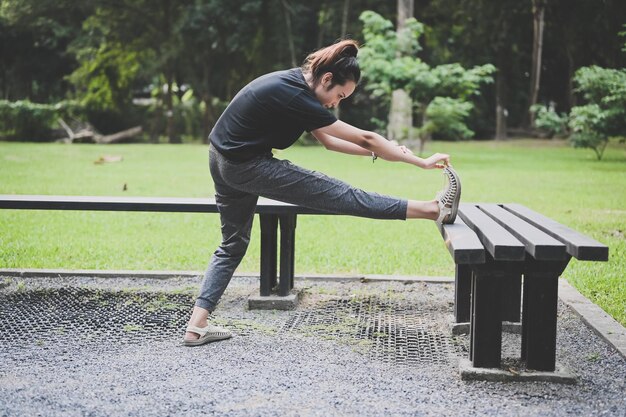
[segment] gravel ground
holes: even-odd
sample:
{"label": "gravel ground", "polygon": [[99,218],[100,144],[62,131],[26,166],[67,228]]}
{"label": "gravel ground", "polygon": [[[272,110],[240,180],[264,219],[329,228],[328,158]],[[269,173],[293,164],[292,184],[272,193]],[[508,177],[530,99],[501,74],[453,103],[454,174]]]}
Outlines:
{"label": "gravel ground", "polygon": [[[181,300],[190,300],[198,282],[187,279],[156,280],[74,279],[0,279],[0,394],[0,416],[146,416],[185,415],[252,416],[461,416],[482,415],[505,416],[626,416],[626,361],[597,337],[566,307],[559,305],[557,361],[579,375],[579,384],[466,382],[459,379],[458,360],[466,355],[468,336],[452,337],[448,329],[452,321],[453,286],[442,284],[299,282],[295,285],[305,290],[300,308],[295,312],[247,311],[246,296],[257,291],[257,279],[237,279],[232,282],[213,321],[229,326],[236,333],[232,339],[196,348],[185,348],[178,345],[189,306],[179,306]],[[116,311],[122,316],[134,304],[159,317],[163,327],[152,328],[114,320]],[[24,300],[37,300],[36,293],[45,289],[48,298],[59,293],[79,307],[61,308],[53,303],[40,308],[24,309]],[[402,335],[414,328],[434,350],[408,351]],[[508,357],[519,355],[519,335],[505,335],[503,350]],[[359,319],[379,324],[386,319],[388,326],[377,331],[355,332],[365,326]],[[165,294],[159,305],[141,295]],[[99,327],[88,337],[78,324]],[[66,289],[90,289],[89,298]],[[19,321],[40,317],[28,326]]]}

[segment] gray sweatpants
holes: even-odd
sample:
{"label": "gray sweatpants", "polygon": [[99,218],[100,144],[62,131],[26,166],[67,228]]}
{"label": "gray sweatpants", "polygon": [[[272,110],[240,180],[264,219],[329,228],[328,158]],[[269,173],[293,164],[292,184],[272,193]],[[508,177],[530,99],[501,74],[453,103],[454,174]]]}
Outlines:
{"label": "gray sweatpants", "polygon": [[311,171],[297,166],[286,160],[275,159],[270,152],[247,162],[235,162],[227,159],[211,145],[210,150],[210,170],[215,186],[215,197],[221,220],[222,243],[214,253],[207,268],[196,306],[213,311],[230,281],[235,270],[241,261],[248,247],[256,204],[259,196],[315,209],[341,214],[380,219],[406,219],[407,201],[364,191],[315,171]]}

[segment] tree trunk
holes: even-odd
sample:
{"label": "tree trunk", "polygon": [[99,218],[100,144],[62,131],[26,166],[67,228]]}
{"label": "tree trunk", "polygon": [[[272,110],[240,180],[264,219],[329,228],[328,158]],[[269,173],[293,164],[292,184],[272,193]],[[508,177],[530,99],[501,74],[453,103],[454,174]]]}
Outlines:
{"label": "tree trunk", "polygon": [[100,135],[95,135],[94,138],[95,142],[99,144],[109,144],[114,143],[130,138],[135,137],[143,132],[142,126],[136,126],[131,128],[118,132],[114,134],[102,136]]}
{"label": "tree trunk", "polygon": [[507,140],[507,122],[506,118],[507,116],[505,92],[505,82],[503,73],[500,69],[496,75],[496,119],[495,140]]}
{"label": "tree trunk", "polygon": [[345,38],[347,34],[348,20],[349,14],[350,0],[344,0],[343,9],[342,19],[341,34],[341,38]]}
{"label": "tree trunk", "polygon": [[203,82],[203,90],[201,95],[201,99],[205,106],[202,118],[202,135],[203,143],[208,144],[210,141],[208,136],[209,136],[211,128],[211,121],[214,120],[213,115],[213,110],[211,100],[212,96],[210,86],[211,70],[211,66],[209,62],[205,60],[203,67],[203,72],[202,76]]}
{"label": "tree trunk", "polygon": [[287,38],[289,47],[291,63],[291,67],[298,67],[297,63],[295,50],[292,30],[291,15],[292,11],[290,6],[286,0],[282,0],[282,3],[285,17],[287,32]]}
{"label": "tree trunk", "polygon": [[[400,89],[393,91],[390,109],[388,117],[388,125],[387,134],[389,140],[395,140],[399,142],[403,142],[410,139],[409,138],[413,123],[412,112],[412,102],[410,96],[403,90]],[[414,0],[398,0],[397,5],[398,10],[397,19],[397,31],[400,31],[404,26],[407,19],[413,16],[414,8]]]}
{"label": "tree trunk", "polygon": [[8,82],[7,81],[8,77],[6,68],[3,65],[2,70],[2,74],[0,78],[0,97],[5,100],[9,100],[9,94],[7,86],[8,86]]}
{"label": "tree trunk", "polygon": [[202,103],[204,103],[204,110],[202,116],[202,140],[204,144],[208,144],[210,142],[209,137],[211,125],[211,96],[207,93],[202,94]]}
{"label": "tree trunk", "polygon": [[156,102],[154,111],[151,122],[149,126],[149,136],[151,144],[158,144],[161,131],[160,125],[162,121],[162,116],[163,112],[161,94],[156,97]]}
{"label": "tree trunk", "polygon": [[[431,133],[428,131],[423,131],[420,138],[418,155],[421,157],[424,153],[425,149],[425,144],[429,141],[431,137]],[[422,105],[424,106],[420,106],[423,108],[422,121],[422,127],[426,126],[428,122],[428,118],[426,112],[427,105]]]}
{"label": "tree trunk", "polygon": [[[165,115],[165,121],[166,133],[169,143],[176,144],[181,143],[180,137],[176,136],[175,127],[173,91],[175,68],[173,58],[168,58],[164,63],[165,79],[167,88],[164,95]],[[174,17],[173,8],[174,3],[170,0],[166,0],[161,3],[164,13],[162,22],[163,26],[162,36],[170,36],[173,32],[173,21]],[[161,51],[167,53],[166,48]],[[164,48],[166,43],[162,42]]]}
{"label": "tree trunk", "polygon": [[535,114],[529,109],[537,103],[540,83],[543,40],[545,9],[547,0],[532,0],[533,26],[533,43],[532,62],[529,99],[528,114],[528,127],[534,127]]}
{"label": "tree trunk", "polygon": [[[347,30],[349,11],[350,0],[344,0],[342,17],[341,34],[341,39],[345,39],[347,35]],[[334,113],[336,118],[339,119],[340,117],[340,109],[339,104],[335,109]]]}
{"label": "tree trunk", "polygon": [[571,48],[568,46],[565,47],[566,52],[568,67],[568,71],[567,98],[567,112],[569,112],[575,105],[574,84],[575,66],[573,54]]}
{"label": "tree trunk", "polygon": [[509,47],[504,43],[498,43],[498,47],[496,50],[496,63],[497,69],[495,82],[496,116],[495,140],[507,140],[507,119],[508,113],[507,109],[508,97],[508,92],[507,87],[509,78],[506,76],[510,74],[509,67]]}
{"label": "tree trunk", "polygon": [[323,3],[321,10],[318,13],[318,34],[316,46],[316,50],[322,48],[323,46],[324,39],[326,27],[327,13],[326,7]]}
{"label": "tree trunk", "polygon": [[173,87],[173,77],[171,73],[167,73],[166,80],[167,89],[165,93],[165,103],[166,129],[166,133],[169,139],[169,143],[176,144],[181,143],[181,139],[176,135],[175,126],[174,112],[173,93],[172,91]]}
{"label": "tree trunk", "polygon": [[397,19],[397,28],[399,29],[403,28],[406,20],[414,16],[414,0],[398,0],[397,5],[398,12]]}
{"label": "tree trunk", "polygon": [[399,89],[392,92],[392,96],[391,105],[389,113],[388,126],[388,130],[387,135],[389,140],[395,140],[399,142],[403,142],[409,139],[409,135],[413,124],[412,121],[412,102],[410,96],[403,90]]}

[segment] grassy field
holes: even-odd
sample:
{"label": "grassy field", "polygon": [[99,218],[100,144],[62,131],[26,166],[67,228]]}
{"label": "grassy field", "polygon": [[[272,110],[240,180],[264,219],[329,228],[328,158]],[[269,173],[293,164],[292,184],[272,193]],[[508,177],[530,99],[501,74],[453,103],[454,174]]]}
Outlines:
{"label": "grassy field", "polygon": [[[572,261],[563,276],[622,323],[626,325],[626,146],[614,144],[608,148],[603,161],[596,161],[592,151],[572,149],[562,141],[519,140],[503,143],[489,142],[431,143],[429,151],[448,152],[463,181],[463,201],[518,202],[589,235],[610,246],[610,261],[606,263]],[[186,214],[79,212],[38,212],[2,210],[0,214],[0,268],[133,269],[164,270],[203,270],[212,252],[219,243],[219,221],[216,215]],[[208,197],[214,194],[207,163],[208,147],[198,145],[117,145],[113,146],[0,143],[0,194],[51,194]],[[302,216],[298,219],[296,273],[360,273],[364,274],[453,275],[453,265],[434,224],[427,221],[384,221],[332,216]],[[336,154],[319,148],[295,147],[277,155],[306,167],[321,171],[368,190],[415,199],[430,199],[445,183],[439,171],[425,171],[406,165]],[[241,271],[258,272],[259,238],[257,221],[248,255],[240,267]],[[103,155],[123,156],[122,163],[93,164]]]}

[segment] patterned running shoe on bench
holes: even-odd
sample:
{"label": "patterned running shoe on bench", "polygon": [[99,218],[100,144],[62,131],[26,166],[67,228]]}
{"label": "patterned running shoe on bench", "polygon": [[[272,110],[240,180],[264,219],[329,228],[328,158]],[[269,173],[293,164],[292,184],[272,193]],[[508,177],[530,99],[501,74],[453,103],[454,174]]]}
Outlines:
{"label": "patterned running shoe on bench", "polygon": [[448,224],[454,223],[457,215],[459,202],[461,195],[461,184],[458,175],[452,167],[448,166],[443,170],[444,175],[446,175],[448,180],[447,187],[439,193],[436,198],[440,211],[437,223]]}

